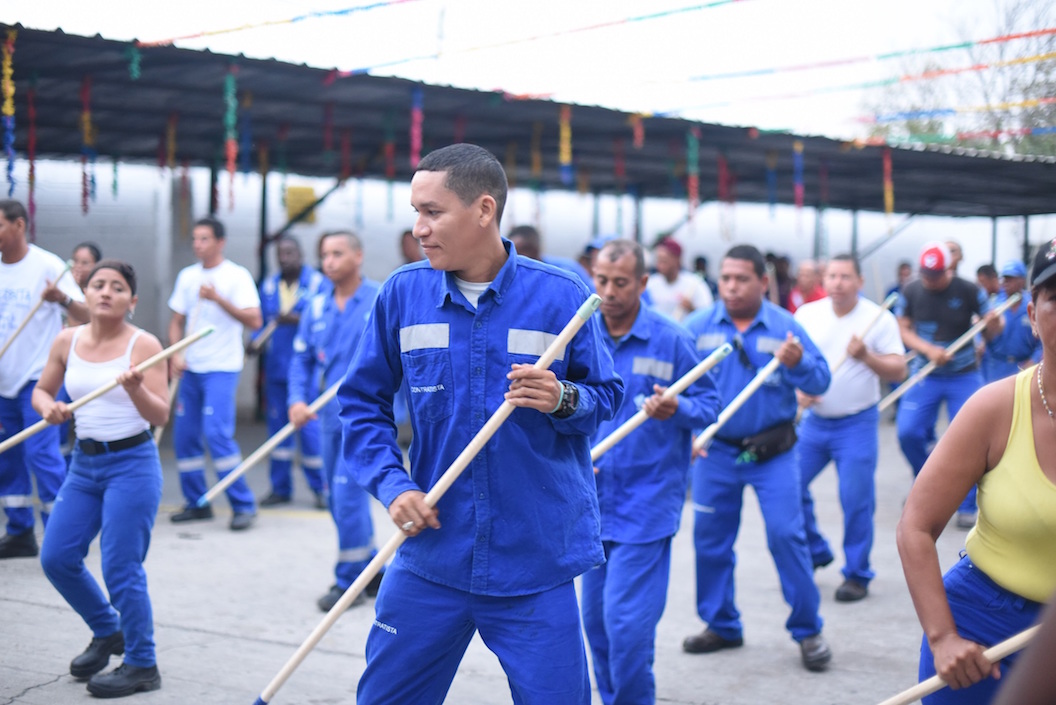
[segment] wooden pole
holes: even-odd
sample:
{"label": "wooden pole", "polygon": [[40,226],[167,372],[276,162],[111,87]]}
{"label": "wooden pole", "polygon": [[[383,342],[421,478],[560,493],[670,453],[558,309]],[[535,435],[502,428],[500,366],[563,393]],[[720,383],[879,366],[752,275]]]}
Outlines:
{"label": "wooden pole", "polygon": [[[34,304],[27,315],[0,349],[0,359],[4,355],[11,346],[17,336],[24,330],[45,301],[41,296]],[[67,272],[69,272],[72,266],[72,260],[67,260],[65,267],[55,281],[53,285],[57,284]]]}
{"label": "wooden pole", "polygon": [[[885,299],[880,309],[863,330],[857,336],[863,340],[865,336],[882,317],[885,312],[889,311],[892,306],[896,303],[899,297],[898,293],[894,292]],[[836,371],[847,361],[848,356],[845,351],[840,359],[831,367],[830,372],[834,377]]]}
{"label": "wooden pole", "polygon": [[[170,381],[169,388],[170,421],[172,416],[172,411],[175,407],[181,376],[176,376]],[[202,303],[200,296],[196,301],[186,331],[193,331],[195,325],[196,325]],[[159,446],[167,424],[156,428],[154,438],[155,444]]]}
{"label": "wooden pole", "polygon": [[758,389],[777,368],[781,364],[779,359],[775,356],[768,362],[723,411],[719,415],[715,423],[711,424],[694,442],[693,449],[697,451],[703,450],[714,437],[719,429],[723,426]]}

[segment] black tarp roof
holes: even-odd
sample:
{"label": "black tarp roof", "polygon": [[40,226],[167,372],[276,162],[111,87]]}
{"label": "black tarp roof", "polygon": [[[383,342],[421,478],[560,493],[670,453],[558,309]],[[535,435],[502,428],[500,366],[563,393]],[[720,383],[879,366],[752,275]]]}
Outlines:
{"label": "black tarp roof", "polygon": [[[68,157],[82,154],[81,91],[85,76],[90,77],[91,119],[96,131],[94,148],[102,158],[156,162],[165,152],[165,133],[170,116],[176,114],[176,160],[194,165],[213,165],[223,160],[224,79],[232,65],[236,66],[239,101],[251,94],[249,112],[254,144],[268,143],[271,169],[277,168],[282,134],[288,172],[312,176],[338,176],[342,171],[341,142],[343,131],[350,130],[352,175],[381,178],[386,176],[385,142],[388,135],[395,140],[395,180],[410,180],[409,141],[412,92],[420,87],[424,99],[423,152],[453,142],[457,135],[491,150],[504,164],[513,143],[516,166],[510,180],[522,187],[538,181],[543,188],[577,188],[562,182],[558,166],[560,104],[547,100],[514,98],[501,94],[422,84],[402,79],[360,75],[332,80],[332,71],[277,61],[252,59],[171,47],[140,48],[140,78],[131,78],[132,43],[30,29],[15,25],[18,32],[13,60],[16,91],[17,151],[24,157],[27,144],[27,91],[35,90],[37,157]],[[719,154],[726,158],[734,201],[768,203],[767,163],[776,156],[777,202],[793,204],[793,144],[802,141],[804,201],[807,206],[883,211],[882,146],[861,147],[823,137],[806,137],[657,117],[644,117],[644,145],[634,149],[628,113],[578,104],[572,108],[573,167],[588,178],[591,193],[628,192],[643,197],[685,198],[686,131],[697,127],[700,135],[700,200],[715,201],[719,194]],[[954,216],[1006,216],[1056,213],[1056,159],[1011,157],[951,148],[891,149],[896,212]],[[541,179],[532,177],[530,149],[537,123],[543,164]],[[324,114],[332,105],[333,143],[329,156],[324,151]],[[626,177],[622,183],[616,178],[616,143],[622,139]],[[819,181],[827,181],[827,198],[821,193]]]}

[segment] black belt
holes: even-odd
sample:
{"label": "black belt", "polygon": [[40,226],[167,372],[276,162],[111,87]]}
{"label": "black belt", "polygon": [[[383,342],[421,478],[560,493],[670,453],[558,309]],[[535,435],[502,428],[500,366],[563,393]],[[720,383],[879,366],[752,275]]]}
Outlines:
{"label": "black belt", "polygon": [[110,452],[114,452],[134,447],[142,444],[153,439],[149,431],[145,430],[138,434],[127,438],[111,441],[98,441],[90,439],[78,439],[77,446],[80,451],[88,455],[98,455]]}

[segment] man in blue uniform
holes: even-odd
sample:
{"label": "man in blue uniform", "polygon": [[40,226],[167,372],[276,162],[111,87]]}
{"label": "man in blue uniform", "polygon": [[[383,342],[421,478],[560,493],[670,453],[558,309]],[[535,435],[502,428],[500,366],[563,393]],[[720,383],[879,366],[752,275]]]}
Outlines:
{"label": "man in blue uniform", "polygon": [[[905,348],[921,353],[910,365],[909,374],[914,374],[929,361],[937,363],[935,371],[907,391],[900,401],[897,416],[898,437],[901,449],[916,476],[924,465],[936,437],[935,429],[939,408],[945,401],[949,418],[953,419],[963,404],[984,383],[977,367],[974,347],[969,343],[951,356],[944,349],[971,328],[976,317],[987,316],[988,322],[982,333],[985,342],[991,340],[1002,332],[1004,318],[988,315],[989,304],[984,293],[975,284],[955,276],[953,256],[946,243],[933,242],[925,245],[920,256],[920,278],[904,286],[896,311]],[[958,509],[957,524],[959,528],[972,528],[976,514],[975,491],[973,487]]]}
{"label": "man in blue uniform", "polygon": [[[303,312],[289,369],[289,417],[294,424],[303,428],[315,418],[308,407],[323,391],[343,379],[379,289],[379,284],[361,277],[363,253],[359,238],[351,232],[339,231],[324,235],[320,244],[322,269],[332,284],[332,289],[313,297]],[[341,428],[336,399],[322,408],[322,456],[327,485],[330,489],[330,508],[337,528],[339,549],[335,573],[336,583],[316,602],[321,610],[328,612],[335,604],[376,553],[369,498],[366,492],[349,478],[349,473],[337,471],[345,463],[341,453]],[[376,581],[367,591],[376,594]]]}
{"label": "man in blue uniform", "polygon": [[753,485],[765,523],[769,548],[776,565],[785,599],[793,610],[785,626],[800,646],[803,663],[810,670],[824,670],[832,654],[821,633],[823,622],[818,612],[820,597],[813,579],[811,558],[805,535],[798,467],[793,449],[795,444],[796,388],[815,396],[825,392],[830,382],[830,371],[820,351],[790,314],[765,300],[768,284],[763,255],[753,246],[737,245],[727,252],[720,267],[720,303],[694,314],[684,323],[697,340],[697,350],[706,355],[728,341],[737,349],[713,370],[722,399],[733,399],[774,356],[782,364],[718,432],[706,456],[694,462],[692,479],[697,563],[697,613],[709,625],[702,633],[685,638],[682,649],[691,653],[705,653],[743,645],[743,627],[734,600],[734,543],[738,532],[745,485]]}
{"label": "man in blue uniform", "polygon": [[[278,432],[288,421],[287,408],[289,367],[301,314],[308,300],[324,286],[324,278],[319,272],[303,264],[302,250],[296,239],[285,235],[277,241],[276,249],[279,271],[265,279],[260,288],[261,309],[264,326],[255,333],[247,349],[251,353],[263,350],[267,427],[270,436]],[[292,500],[293,489],[291,471],[296,439],[291,435],[274,450],[270,457],[271,493],[259,502],[263,507],[287,504]],[[317,423],[308,423],[296,434],[300,440],[302,468],[309,487],[315,494],[317,508],[326,508],[325,492],[319,446],[319,429]]]}
{"label": "man in blue uniform", "polygon": [[[575,276],[520,256],[498,229],[508,187],[502,167],[489,152],[471,144],[458,144],[433,151],[421,161],[411,183],[411,203],[418,214],[414,229],[428,261],[402,267],[384,283],[339,393],[346,470],[386,506],[395,525],[409,535],[388,569],[376,602],[376,618],[366,644],[366,668],[358,686],[357,703],[442,702],[468,643],[477,630],[506,671],[515,702],[541,705],[590,703],[589,678],[573,579],[604,560],[588,439],[622,402],[622,386],[601,337],[598,320],[590,319],[546,371],[532,366],[590,295]],[[516,408],[434,508],[426,505],[424,490],[431,488],[505,399]],[[409,386],[413,440],[408,473],[398,446],[392,414],[393,397],[405,377]]]}
{"label": "man in blue uniform", "polygon": [[1021,261],[1010,261],[1004,265],[1001,271],[1001,288],[993,299],[993,306],[999,306],[1016,293],[1021,294],[1022,300],[1004,312],[1004,330],[987,343],[981,360],[984,382],[988,383],[1018,373],[1022,366],[1029,364],[1036,351],[1040,348],[1040,342],[1033,336],[1026,305],[1030,302],[1030,292],[1024,289],[1026,278],[1026,268]]}
{"label": "man in blue uniform", "polygon": [[655,679],[652,670],[656,626],[664,610],[669,579],[672,536],[677,532],[686,495],[693,429],[704,427],[715,421],[721,402],[712,379],[706,375],[677,397],[668,400],[660,396],[666,388],[696,366],[699,360],[693,339],[684,329],[640,302],[648,277],[641,246],[628,240],[613,240],[602,246],[594,267],[595,286],[603,299],[601,310],[607,334],[604,338],[625,386],[624,402],[614,418],[600,426],[594,442],[600,442],[643,408],[651,418],[598,459],[596,479],[606,563],[585,573],[582,580],[582,609],[584,625],[592,653],[595,677],[603,703],[655,703]]}

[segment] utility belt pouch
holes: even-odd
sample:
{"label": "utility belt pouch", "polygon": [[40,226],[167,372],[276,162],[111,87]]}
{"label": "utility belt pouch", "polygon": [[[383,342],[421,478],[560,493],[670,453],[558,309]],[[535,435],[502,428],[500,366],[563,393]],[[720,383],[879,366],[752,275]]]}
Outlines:
{"label": "utility belt pouch", "polygon": [[752,436],[743,438],[741,442],[741,452],[737,459],[737,463],[746,462],[763,462],[792,449],[796,442],[797,438],[794,422],[787,422],[770,428]]}

